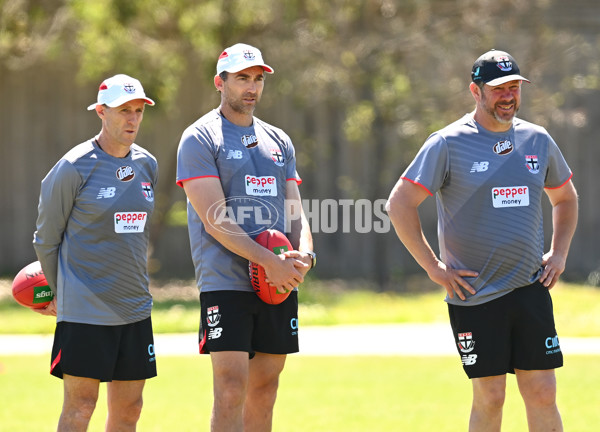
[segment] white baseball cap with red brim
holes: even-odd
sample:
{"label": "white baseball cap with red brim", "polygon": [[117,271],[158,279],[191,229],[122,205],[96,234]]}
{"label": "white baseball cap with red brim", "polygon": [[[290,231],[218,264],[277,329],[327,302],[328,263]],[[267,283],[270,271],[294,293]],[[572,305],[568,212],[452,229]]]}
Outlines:
{"label": "white baseball cap with red brim", "polygon": [[97,102],[88,106],[87,110],[93,110],[98,105],[106,105],[113,108],[135,99],[143,99],[149,106],[154,106],[155,102],[146,96],[140,81],[127,75],[119,74],[103,81],[99,88]]}
{"label": "white baseball cap with red brim", "polygon": [[250,67],[257,66],[261,66],[265,72],[271,74],[275,72],[269,65],[265,64],[260,50],[250,45],[239,43],[224,50],[218,58],[217,67],[217,75],[218,75],[225,71],[231,73],[235,73]]}

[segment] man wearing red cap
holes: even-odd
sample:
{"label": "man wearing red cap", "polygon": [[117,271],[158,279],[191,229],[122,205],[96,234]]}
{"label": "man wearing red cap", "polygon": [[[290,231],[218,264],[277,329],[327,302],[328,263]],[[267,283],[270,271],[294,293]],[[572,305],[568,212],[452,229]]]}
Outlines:
{"label": "man wearing red cap", "polygon": [[[562,423],[556,403],[556,383],[554,369],[562,365],[562,354],[554,323],[550,291],[564,271],[568,252],[577,221],[578,198],[571,180],[572,174],[557,145],[545,129],[516,117],[521,101],[521,83],[525,81],[514,58],[507,52],[492,50],[478,58],[472,68],[470,90],[476,102],[475,111],[430,136],[414,160],[392,190],[388,203],[388,211],[399,238],[432,280],[446,289],[450,320],[458,353],[465,371],[472,381],[473,399],[469,431],[500,431],[507,373],[515,374],[526,408],[530,431],[562,431]],[[440,258],[436,256],[423,234],[417,208],[429,196],[435,194],[437,199]],[[550,250],[544,254],[542,202],[545,193],[552,205],[553,232]]]}

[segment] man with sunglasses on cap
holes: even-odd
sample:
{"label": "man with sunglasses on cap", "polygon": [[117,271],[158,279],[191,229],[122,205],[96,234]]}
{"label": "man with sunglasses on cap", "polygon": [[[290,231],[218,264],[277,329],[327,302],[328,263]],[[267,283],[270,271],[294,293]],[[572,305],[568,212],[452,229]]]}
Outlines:
{"label": "man with sunglasses on cap", "polygon": [[[545,129],[516,117],[521,101],[521,83],[525,81],[513,57],[506,52],[492,50],[478,58],[472,68],[470,91],[476,102],[475,111],[430,136],[392,190],[388,203],[388,211],[399,238],[432,280],[446,289],[450,320],[458,352],[466,373],[472,381],[473,397],[469,431],[500,431],[507,373],[514,373],[526,407],[530,431],[562,431],[562,422],[556,403],[556,382],[554,369],[562,365],[562,355],[555,327],[550,292],[564,270],[570,244],[577,224],[578,198],[571,180],[572,174],[555,142]],[[423,234],[417,208],[429,196],[435,194],[437,199],[440,258],[436,256]],[[552,204],[553,234],[549,251],[544,253],[542,210],[543,191]]]}
{"label": "man with sunglasses on cap", "polygon": [[96,404],[100,382],[107,382],[108,416],[106,423],[106,431],[134,431],[142,410],[142,393],[146,378],[157,376],[151,318],[152,298],[150,294],[147,267],[149,224],[154,208],[154,192],[158,175],[157,161],[151,154],[134,142],[143,118],[145,105],[156,105],[145,94],[140,81],[125,75],[116,75],[101,83],[96,102],[87,108],[95,111],[102,123],[101,131],[96,137],[76,146],[63,156],[42,181],[37,226],[33,244],[49,284],[56,297],[41,313],[57,317],[50,372],[64,381],[64,401],[57,431],[86,431]]}
{"label": "man with sunglasses on cap", "polygon": [[[287,134],[252,115],[263,92],[266,73],[273,74],[273,69],[265,63],[259,50],[247,44],[236,44],[224,50],[219,57],[214,84],[221,97],[220,106],[206,114],[184,131],[178,150],[177,183],[183,187],[188,198],[188,227],[201,304],[200,353],[210,353],[213,370],[214,398],[211,422],[211,431],[270,431],[279,378],[284,366],[287,354],[298,352],[298,303],[296,289],[315,262],[310,229],[302,210],[294,147]],[[277,305],[266,304],[253,292],[248,273],[248,261],[264,266],[268,280],[281,291],[294,290],[285,301]],[[295,250],[277,256],[252,239],[267,228],[285,232]]]}

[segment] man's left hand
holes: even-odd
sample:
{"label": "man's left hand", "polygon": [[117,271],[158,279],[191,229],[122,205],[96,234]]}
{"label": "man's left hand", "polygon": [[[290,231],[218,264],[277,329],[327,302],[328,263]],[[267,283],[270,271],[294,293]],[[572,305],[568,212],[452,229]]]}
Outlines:
{"label": "man's left hand", "polygon": [[543,270],[539,280],[543,285],[549,289],[552,289],[559,279],[560,275],[564,272],[566,265],[566,257],[557,254],[553,251],[550,251],[544,255],[542,261]]}

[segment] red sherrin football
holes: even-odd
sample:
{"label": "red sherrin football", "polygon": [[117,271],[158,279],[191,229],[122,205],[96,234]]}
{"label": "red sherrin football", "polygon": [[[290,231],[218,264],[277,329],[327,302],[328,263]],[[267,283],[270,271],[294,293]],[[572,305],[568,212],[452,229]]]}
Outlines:
{"label": "red sherrin football", "polygon": [[35,309],[46,307],[53,298],[53,294],[47,282],[39,261],[36,261],[23,268],[15,277],[12,284],[12,294],[16,301],[21,305]]}
{"label": "red sherrin football", "polygon": [[[269,284],[265,281],[266,275],[263,267],[255,263],[249,261],[249,274],[251,283],[257,295],[266,303],[276,305],[284,301],[289,295],[292,290],[282,294],[278,292],[275,286]],[[280,254],[293,249],[292,245],[284,234],[276,230],[269,229],[259,234],[255,240],[260,244],[276,254]]]}

